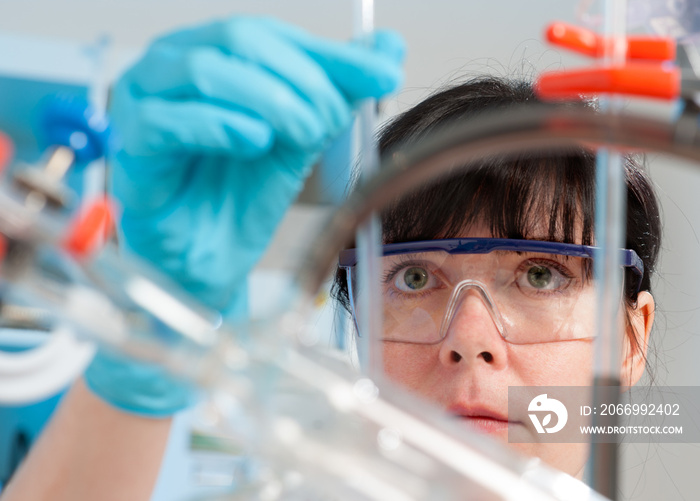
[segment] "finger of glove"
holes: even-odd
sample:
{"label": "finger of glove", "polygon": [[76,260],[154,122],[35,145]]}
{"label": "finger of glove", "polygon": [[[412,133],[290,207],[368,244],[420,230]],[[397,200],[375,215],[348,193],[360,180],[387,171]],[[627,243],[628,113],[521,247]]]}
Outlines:
{"label": "finger of glove", "polygon": [[127,75],[131,92],[136,96],[154,95],[174,100],[198,100],[226,108],[245,111],[266,121],[275,132],[277,139],[304,148],[316,147],[328,138],[330,130],[327,123],[316,108],[289,83],[261,66],[233,56],[227,56],[217,49],[209,47],[199,47],[184,51],[172,46],[159,45],[153,47],[143,60],[137,63]]}
{"label": "finger of glove", "polygon": [[[268,123],[247,113],[199,101],[176,101],[155,97],[144,97],[132,103],[133,113],[115,113],[115,119],[123,115],[123,119],[114,121],[122,137],[123,148],[126,153],[136,156],[166,155],[187,153],[192,154],[208,154],[233,156],[245,159],[253,159],[261,156],[269,151],[273,143],[274,133]],[[159,175],[154,168],[153,175]]]}
{"label": "finger of glove", "polygon": [[[161,39],[158,43],[175,45],[180,47],[192,45],[207,46],[209,37],[202,36],[210,31],[221,32],[220,38],[225,39],[227,44],[214,43],[214,45],[229,55],[233,54],[242,59],[259,65],[288,83],[314,107],[328,125],[333,136],[350,122],[350,108],[344,97],[321,67],[304,51],[278,34],[272,29],[268,29],[263,20],[254,18],[237,18],[231,21],[217,23],[200,31],[190,30]],[[218,37],[212,36],[213,41]]]}
{"label": "finger of glove", "polygon": [[194,46],[205,45],[217,47],[229,54],[234,54],[246,58],[255,58],[257,39],[261,33],[275,33],[304,51],[316,61],[345,96],[352,101],[369,97],[379,98],[398,89],[403,81],[403,71],[401,66],[405,51],[403,40],[396,32],[385,30],[377,30],[373,35],[373,46],[368,48],[359,43],[340,42],[313,35],[295,26],[270,18],[256,18],[236,17],[231,19],[189,29],[164,37],[159,41],[178,46]]}
{"label": "finger of glove", "polygon": [[388,31],[377,31],[374,35],[374,43],[372,48],[363,47],[359,42],[345,43],[333,41],[321,41],[301,31],[293,30],[288,26],[280,23],[287,35],[306,50],[342,89],[350,100],[359,100],[365,98],[380,98],[397,90],[401,87],[404,78],[402,65],[404,50],[403,41],[396,33]]}

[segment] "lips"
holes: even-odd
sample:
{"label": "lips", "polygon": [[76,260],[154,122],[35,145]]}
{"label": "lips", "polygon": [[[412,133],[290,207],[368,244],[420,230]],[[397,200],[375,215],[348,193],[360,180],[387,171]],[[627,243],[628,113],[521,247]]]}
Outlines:
{"label": "lips", "polygon": [[501,433],[507,431],[509,425],[516,424],[509,420],[506,414],[500,413],[487,407],[474,405],[467,406],[463,405],[456,405],[449,408],[448,412],[464,422],[468,425],[486,433]]}

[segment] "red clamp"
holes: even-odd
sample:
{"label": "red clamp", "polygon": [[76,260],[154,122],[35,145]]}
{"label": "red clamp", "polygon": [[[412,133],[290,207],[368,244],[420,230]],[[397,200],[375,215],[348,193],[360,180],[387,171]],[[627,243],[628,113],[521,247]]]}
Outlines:
{"label": "red clamp", "polygon": [[99,250],[114,232],[115,211],[113,203],[106,197],[95,200],[83,207],[69,229],[68,235],[63,244],[64,249],[78,259],[86,259]]}
{"label": "red clamp", "polygon": [[[560,22],[554,22],[548,26],[545,36],[550,43],[561,46],[590,57],[599,58],[604,57],[607,50],[611,50],[612,40],[606,39],[592,31],[572,25]],[[650,61],[670,61],[676,59],[676,45],[673,39],[660,37],[638,36],[630,36],[625,39],[626,47],[626,58],[631,60],[640,59]]]}
{"label": "red clamp", "polygon": [[4,169],[10,161],[13,155],[14,149],[13,144],[10,138],[6,135],[0,131],[0,172]]}
{"label": "red clamp", "polygon": [[[623,42],[627,62],[623,65],[548,72],[541,74],[535,84],[536,93],[543,99],[578,99],[581,95],[606,93],[670,99],[678,98],[682,92],[681,70],[670,62],[676,58],[676,45],[673,39],[668,38],[641,36],[632,36],[626,38]],[[612,49],[613,40],[605,38],[589,30],[559,22],[550,25],[546,31],[546,39],[552,43],[585,55],[597,58],[603,57],[607,51]]]}

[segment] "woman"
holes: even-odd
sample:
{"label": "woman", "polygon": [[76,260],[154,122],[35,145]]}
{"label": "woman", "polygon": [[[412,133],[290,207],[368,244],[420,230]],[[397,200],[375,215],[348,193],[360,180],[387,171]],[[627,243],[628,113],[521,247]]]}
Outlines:
{"label": "woman", "polygon": [[[591,260],[566,255],[567,244],[594,245],[595,157],[584,148],[550,156],[523,155],[513,160],[492,160],[395,201],[382,215],[384,249],[382,287],[384,314],[383,361],[387,376],[479,429],[505,440],[518,419],[508,415],[508,386],[587,386],[592,384],[594,319],[594,292]],[[654,302],[650,292],[650,279],[656,266],[661,234],[658,206],[649,177],[631,157],[624,163],[627,189],[627,230],[625,246],[643,260],[643,273],[629,266],[625,273],[624,313],[626,317],[626,340],[621,378],[622,385],[634,385],[644,372],[648,340],[654,314]],[[378,137],[381,151],[385,154],[421,141],[432,131],[455,121],[478,118],[478,114],[537,100],[529,83],[490,77],[475,79],[437,93],[391,121]],[[540,457],[560,470],[579,477],[586,459],[585,446],[550,444],[516,444],[524,453]],[[485,254],[452,253],[435,250],[437,238],[516,239],[512,242],[481,240],[469,245],[498,244],[498,250]],[[348,266],[336,275],[335,295],[350,312],[359,301],[350,293],[347,277],[353,277],[352,259],[342,256]],[[546,252],[523,252],[522,244],[536,245],[540,241],[558,242]]]}
{"label": "woman", "polygon": [[[379,31],[372,49],[320,39],[274,20],[233,18],[161,37],[119,81],[112,95],[112,115],[122,135],[122,147],[112,161],[112,188],[123,204],[122,235],[125,247],[151,261],[202,301],[233,319],[245,313],[245,280],[327,141],[348,126],[357,99],[379,97],[395,89],[401,81],[402,43],[395,35]],[[166,439],[170,415],[190,402],[188,387],[153,368],[101,352],[68,397],[2,499],[148,499]],[[460,236],[530,238],[577,243],[590,243],[593,182],[591,156],[580,152],[563,159],[521,162],[499,169],[487,166],[455,183],[438,185],[397,204],[384,215],[385,242],[400,242]],[[417,345],[388,339],[383,353],[388,376],[483,429],[500,432],[508,384],[590,384],[591,340],[509,345],[494,328],[493,314],[461,305],[438,343]],[[628,245],[646,260],[642,292],[627,296],[630,329],[623,377],[633,384],[641,373],[654,304],[647,290],[658,247],[658,217],[652,192],[641,170],[628,165],[629,205]],[[381,148],[387,151],[401,143],[418,140],[437,124],[474,115],[484,109],[532,99],[528,86],[487,79],[440,93],[398,118],[382,133]],[[526,450],[575,475],[581,468],[582,454],[570,454],[570,446]],[[479,188],[506,182],[515,190],[494,201]],[[565,186],[565,203],[559,204],[553,187]],[[430,269],[409,272],[420,280]],[[550,197],[538,197],[543,182]],[[462,329],[459,324],[468,322],[480,329]],[[514,213],[508,212],[515,201],[521,204]],[[554,181],[561,172],[563,185]]]}

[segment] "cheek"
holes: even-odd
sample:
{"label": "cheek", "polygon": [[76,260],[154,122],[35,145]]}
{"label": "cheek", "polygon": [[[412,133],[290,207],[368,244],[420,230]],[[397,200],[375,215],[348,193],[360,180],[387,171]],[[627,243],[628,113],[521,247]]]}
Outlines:
{"label": "cheek", "polygon": [[[587,386],[592,384],[593,342],[590,338],[563,342],[526,345],[507,345],[508,371],[510,375],[506,377],[507,385],[540,386]],[[385,372],[390,379],[422,395],[426,394],[439,366],[439,345],[415,345],[389,342],[383,344],[383,363]]]}
{"label": "cheek", "polygon": [[593,345],[593,339],[581,339],[569,341],[528,345],[509,345],[509,360],[511,367],[525,386],[588,386],[592,383]]}
{"label": "cheek", "polygon": [[439,345],[414,345],[401,343],[384,342],[383,347],[383,362],[385,373],[390,379],[426,397],[425,387],[432,373],[438,364]]}
{"label": "cheek", "polygon": [[[523,386],[591,386],[593,373],[592,369],[594,348],[593,340],[586,339],[536,345],[511,345],[511,367],[518,375]],[[535,443],[531,444],[513,444],[515,448],[526,455],[538,457],[553,467],[573,475],[579,474],[585,465],[588,455],[588,444],[548,443]]]}
{"label": "cheek", "polygon": [[[383,343],[383,357],[385,372],[390,379],[425,398],[440,403],[443,397],[449,400],[456,381],[462,381],[466,377],[471,383],[460,386],[464,390],[472,383],[492,393],[492,398],[497,401],[507,398],[507,386],[588,386],[592,383],[593,341],[589,339],[562,342],[526,345],[506,344],[506,368],[499,371],[482,371],[464,366],[455,372],[446,373],[440,370],[439,345],[413,345],[397,343]],[[587,457],[587,444],[566,444],[537,443],[533,444],[510,444],[522,453],[540,458],[552,466],[573,475],[581,472]]]}

